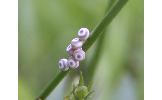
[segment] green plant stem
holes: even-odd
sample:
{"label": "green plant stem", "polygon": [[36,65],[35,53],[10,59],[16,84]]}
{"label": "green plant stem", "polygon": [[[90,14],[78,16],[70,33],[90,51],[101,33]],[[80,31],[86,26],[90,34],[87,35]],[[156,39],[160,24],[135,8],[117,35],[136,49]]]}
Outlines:
{"label": "green plant stem", "polygon": [[80,75],[79,86],[83,86],[84,85],[84,81],[83,76],[81,71],[80,70]]}
{"label": "green plant stem", "polygon": [[[89,90],[90,90],[93,82],[92,83],[93,78],[97,65],[100,58],[104,43],[106,33],[106,29],[104,29],[104,30],[100,37],[99,38],[98,42],[97,40],[97,45],[94,52],[95,52],[91,60],[89,65],[88,66],[87,70],[88,74],[88,78],[87,76],[86,80],[89,86]],[[110,0],[108,3],[107,7],[105,11],[111,10],[110,9],[116,1],[117,0]],[[89,80],[89,84],[88,82]]]}
{"label": "green plant stem", "polygon": [[89,89],[90,90],[92,85],[92,81],[95,71],[97,67],[97,65],[101,55],[103,45],[105,34],[107,32],[104,31],[103,35],[102,33],[97,44],[95,51],[96,53],[95,52],[88,66],[87,70],[88,76],[84,79],[86,79],[86,83],[88,83]]}
{"label": "green plant stem", "polygon": [[118,0],[114,6],[109,10],[108,11],[106,15],[105,16],[101,21],[92,32],[92,34],[90,38],[88,38],[88,39],[85,43],[83,47],[84,50],[88,50],[89,47],[92,46],[92,45],[101,34],[103,32],[107,25],[109,25],[111,22],[115,17],[121,9],[127,2],[129,0]]}
{"label": "green plant stem", "polygon": [[[112,7],[113,8],[109,10],[105,16],[91,33],[92,33],[91,37],[86,41],[83,47],[83,48],[86,52],[96,40],[101,34],[106,27],[106,26],[110,24],[113,19],[114,17],[115,19],[115,17],[121,9],[127,2],[129,0],[118,0],[118,2]],[[65,72],[60,72],[53,80],[45,89],[38,98],[37,100],[43,100],[50,94],[52,90],[56,88],[56,87],[60,82],[67,74],[69,71]]]}
{"label": "green plant stem", "polygon": [[68,71],[64,72],[60,72],[56,77],[57,78],[54,78],[51,82],[45,89],[44,91],[43,89],[43,92],[41,94],[37,99],[38,100],[44,100],[50,93],[58,84],[67,74],[68,73],[70,72]]}

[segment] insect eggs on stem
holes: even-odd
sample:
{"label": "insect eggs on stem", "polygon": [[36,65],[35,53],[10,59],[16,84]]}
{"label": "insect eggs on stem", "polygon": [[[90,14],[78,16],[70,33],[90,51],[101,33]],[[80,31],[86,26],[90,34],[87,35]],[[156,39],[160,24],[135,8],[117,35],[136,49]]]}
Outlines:
{"label": "insect eggs on stem", "polygon": [[81,48],[83,44],[83,41],[80,41],[79,38],[74,38],[74,40],[73,38],[71,42],[72,48],[76,49],[77,48]]}
{"label": "insect eggs on stem", "polygon": [[68,60],[66,59],[60,59],[59,62],[59,69],[63,71],[67,71],[69,68],[68,64]]}
{"label": "insect eggs on stem", "polygon": [[85,42],[88,38],[90,34],[88,29],[86,28],[82,28],[78,31],[77,35],[78,37],[71,40],[71,43],[67,46],[66,51],[68,53],[69,57],[68,59],[64,59],[64,58],[59,60],[59,69],[63,71],[67,71],[69,68],[74,69],[79,67],[79,61],[81,61],[85,59],[85,53],[82,49],[82,47]]}
{"label": "insect eggs on stem", "polygon": [[74,51],[74,57],[77,61],[81,61],[85,59],[85,53],[82,49],[78,49]]}
{"label": "insect eggs on stem", "polygon": [[68,64],[70,68],[74,69],[79,67],[79,61],[74,60],[73,56],[72,58],[71,56],[68,60]]}
{"label": "insect eggs on stem", "polygon": [[78,36],[81,41],[86,41],[88,38],[90,34],[88,29],[86,28],[81,28],[78,32]]}

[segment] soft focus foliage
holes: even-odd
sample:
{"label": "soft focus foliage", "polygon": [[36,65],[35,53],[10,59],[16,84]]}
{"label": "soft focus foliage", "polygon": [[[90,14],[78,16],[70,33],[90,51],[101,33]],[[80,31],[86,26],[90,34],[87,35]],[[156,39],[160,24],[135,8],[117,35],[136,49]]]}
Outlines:
{"label": "soft focus foliage", "polygon": [[[56,76],[59,71],[58,66],[58,60],[63,57],[67,56],[66,50],[66,46],[70,43],[71,39],[77,35],[78,30],[82,27],[86,27],[92,30],[100,20],[103,16],[108,2],[107,0],[43,0],[19,0],[19,100],[32,100],[36,98],[40,93],[45,86]],[[143,66],[144,68],[143,59],[143,43],[144,23],[143,0],[130,0],[127,4],[117,16],[106,30],[106,34],[104,42],[104,47],[102,48],[101,57],[98,64],[95,72],[94,81],[92,88],[94,92],[91,96],[91,100],[143,100]],[[71,91],[72,87],[72,82],[76,82],[73,80],[77,80],[75,76],[76,72],[73,72],[60,83],[56,89],[48,98],[50,100],[61,100]],[[95,51],[95,43],[93,47],[86,52],[86,61],[82,63],[82,67],[89,67],[87,66]],[[85,76],[88,76],[88,72]]]}

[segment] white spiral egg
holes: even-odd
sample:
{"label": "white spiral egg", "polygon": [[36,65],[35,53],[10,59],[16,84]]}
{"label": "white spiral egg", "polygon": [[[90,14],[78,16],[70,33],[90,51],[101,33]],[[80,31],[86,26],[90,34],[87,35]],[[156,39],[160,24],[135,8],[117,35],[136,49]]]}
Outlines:
{"label": "white spiral egg", "polygon": [[71,44],[70,43],[66,49],[66,52],[71,56],[72,55],[74,51]]}
{"label": "white spiral egg", "polygon": [[84,60],[85,58],[85,52],[81,49],[76,50],[74,52],[74,56],[75,60],[80,61]]}
{"label": "white spiral egg", "polygon": [[78,32],[78,36],[80,40],[84,41],[88,39],[89,35],[90,34],[88,29],[86,28],[81,28]]}
{"label": "white spiral egg", "polygon": [[81,48],[83,44],[83,41],[80,41],[79,38],[74,38],[74,40],[73,38],[71,42],[72,48],[76,49],[77,48]]}
{"label": "white spiral egg", "polygon": [[75,60],[71,58],[69,59],[68,60],[68,64],[70,68],[74,69],[78,67],[79,65],[79,61],[75,61]]}
{"label": "white spiral egg", "polygon": [[67,71],[69,68],[68,64],[68,60],[66,59],[60,59],[59,62],[59,69],[63,71]]}

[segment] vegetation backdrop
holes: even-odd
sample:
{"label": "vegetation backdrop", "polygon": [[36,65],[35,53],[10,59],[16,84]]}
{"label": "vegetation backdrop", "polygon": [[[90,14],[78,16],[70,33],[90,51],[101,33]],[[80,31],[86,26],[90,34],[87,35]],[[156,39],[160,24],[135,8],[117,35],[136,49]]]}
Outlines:
{"label": "vegetation backdrop", "polygon": [[[63,57],[67,56],[65,49],[71,40],[71,39],[75,37],[78,31],[82,27],[87,27],[91,32],[105,14],[106,9],[111,8],[107,6],[113,5],[112,0],[19,0],[19,45],[18,51],[19,55],[19,81],[18,87],[19,93],[19,100],[33,100],[40,95],[41,92],[60,71],[58,68],[58,60]],[[86,53],[86,60],[81,63],[81,69],[84,75],[85,80],[88,81],[89,73],[86,69],[90,66],[96,66],[93,76],[93,81],[92,90],[94,90],[89,99],[92,100],[144,100],[144,88],[143,84],[144,80],[144,45],[143,41],[144,29],[144,0],[128,0],[127,4],[121,10],[104,31],[105,34],[100,36],[97,40],[89,49]],[[64,97],[69,94],[72,89],[72,84],[78,80],[78,71],[73,71],[64,78],[52,92],[47,98],[47,100],[63,100]]]}

